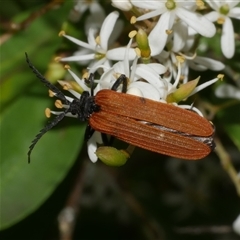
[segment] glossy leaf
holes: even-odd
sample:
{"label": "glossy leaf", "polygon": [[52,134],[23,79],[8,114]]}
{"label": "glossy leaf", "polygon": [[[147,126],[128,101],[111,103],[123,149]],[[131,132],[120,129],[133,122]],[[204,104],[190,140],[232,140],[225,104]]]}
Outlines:
{"label": "glossy leaf", "polygon": [[[1,230],[6,228],[16,223],[24,218],[34,211],[49,197],[66,175],[73,164],[81,148],[83,141],[83,132],[86,126],[73,119],[69,125],[66,119],[54,129],[50,131],[39,141],[32,154],[32,160],[31,164],[27,164],[27,154],[28,148],[35,136],[44,126],[47,122],[43,112],[45,108],[53,105],[54,100],[49,98],[47,90],[34,75],[26,64],[24,52],[28,53],[35,66],[44,74],[46,72],[50,58],[59,46],[62,40],[56,34],[61,30],[62,20],[68,16],[72,3],[66,3],[57,9],[48,12],[35,20],[25,29],[14,34],[2,45],[1,52],[1,117],[0,121],[1,133],[1,186],[0,190],[1,200]],[[21,15],[27,16],[27,13],[21,11]]]}
{"label": "glossy leaf", "polygon": [[28,95],[21,98],[9,107],[4,113],[1,119],[1,143],[2,147],[1,154],[1,209],[2,228],[5,228],[25,217],[32,212],[46,200],[65,176],[72,165],[80,149],[83,135],[76,120],[77,125],[71,126],[63,126],[66,118],[58,129],[53,129],[43,136],[33,151],[30,165],[27,162],[27,153],[29,145],[35,136],[46,123],[46,119],[44,115],[44,108],[49,105],[52,99],[42,98],[35,93],[29,93]]}

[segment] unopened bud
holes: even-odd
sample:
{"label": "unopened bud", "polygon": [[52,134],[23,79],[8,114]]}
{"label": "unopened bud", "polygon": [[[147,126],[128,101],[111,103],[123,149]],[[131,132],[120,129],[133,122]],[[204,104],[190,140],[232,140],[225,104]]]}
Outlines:
{"label": "unopened bud", "polygon": [[191,94],[196,87],[200,78],[199,76],[197,79],[193,80],[181,85],[180,86],[175,92],[169,94],[166,99],[168,103],[176,102],[177,103],[186,98]]}
{"label": "unopened bud", "polygon": [[122,150],[119,150],[113,147],[105,146],[98,148],[95,153],[100,160],[107,165],[112,166],[120,166],[124,165],[129,157],[129,155],[126,151]]}
{"label": "unopened bud", "polygon": [[136,37],[136,41],[141,52],[141,57],[144,58],[148,59],[150,57],[151,53],[150,46],[149,47],[148,37],[145,31],[141,29],[139,29],[137,34]]}

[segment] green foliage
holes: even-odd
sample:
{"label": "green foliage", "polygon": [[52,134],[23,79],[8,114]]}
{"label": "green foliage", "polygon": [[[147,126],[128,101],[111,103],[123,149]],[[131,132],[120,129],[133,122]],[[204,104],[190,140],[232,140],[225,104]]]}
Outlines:
{"label": "green foliage", "polygon": [[[54,53],[61,43],[61,39],[57,35],[59,30],[61,29],[62,19],[65,19],[72,4],[66,4],[61,7],[48,13],[32,22],[26,29],[12,35],[10,39],[3,44],[1,50],[1,163],[1,229],[6,228],[21,220],[37,209],[52,193],[64,178],[73,164],[80,149],[83,142],[83,132],[86,125],[72,125],[67,128],[61,126],[45,135],[39,142],[32,154],[32,161],[30,165],[27,162],[27,153],[29,146],[37,133],[43,128],[47,121],[44,115],[44,109],[48,106],[52,106],[53,99],[48,98],[48,90],[44,86],[29,69],[25,60],[25,52],[27,52],[37,68],[43,73],[47,68],[50,57]],[[30,13],[24,12],[19,13],[25,17]]]}

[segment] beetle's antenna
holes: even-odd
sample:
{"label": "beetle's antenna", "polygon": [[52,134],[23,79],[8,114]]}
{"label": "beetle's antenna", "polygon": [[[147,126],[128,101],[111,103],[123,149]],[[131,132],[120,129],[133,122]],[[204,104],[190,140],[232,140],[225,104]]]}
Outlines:
{"label": "beetle's antenna", "polygon": [[[47,88],[54,92],[56,97],[62,100],[63,103],[69,105],[70,103],[66,98],[62,92],[55,86],[48,81],[33,65],[29,59],[29,58],[26,52],[25,54],[27,63],[33,72]],[[29,148],[28,155],[28,163],[30,163],[30,156],[32,151],[36,144],[40,139],[43,135],[60,122],[64,117],[68,111],[68,109],[63,112],[55,117],[52,121],[41,130],[40,131],[36,136]]]}
{"label": "beetle's antenna", "polygon": [[55,86],[48,81],[38,70],[34,67],[29,58],[26,52],[25,51],[26,61],[33,72],[41,81],[47,88],[54,92],[56,97],[62,100],[64,104],[69,104],[69,102],[61,91]]}
{"label": "beetle's antenna", "polygon": [[40,139],[43,135],[56,125],[63,119],[66,113],[67,112],[64,112],[58,115],[47,125],[41,130],[40,131],[36,136],[29,148],[28,155],[28,163],[30,163],[30,156],[32,151],[36,144]]}

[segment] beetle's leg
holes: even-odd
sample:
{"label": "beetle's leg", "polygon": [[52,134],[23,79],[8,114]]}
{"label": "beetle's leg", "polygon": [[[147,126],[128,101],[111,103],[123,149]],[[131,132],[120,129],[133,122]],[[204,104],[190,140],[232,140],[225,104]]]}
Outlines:
{"label": "beetle's leg", "polygon": [[114,140],[114,137],[113,136],[102,133],[101,134],[102,140],[104,145],[107,146],[111,146]]}
{"label": "beetle's leg", "polygon": [[122,92],[125,93],[127,92],[127,77],[123,74],[120,75],[120,76],[113,85],[111,89],[112,90],[116,91],[117,89],[120,85],[121,83],[122,85]]}
{"label": "beetle's leg", "polygon": [[92,136],[95,131],[92,127],[88,124],[85,131],[84,138],[85,141],[88,141]]}
{"label": "beetle's leg", "polygon": [[85,82],[88,84],[90,84],[91,92],[91,96],[94,96],[94,74],[92,73],[91,72],[87,80],[85,77]]}

